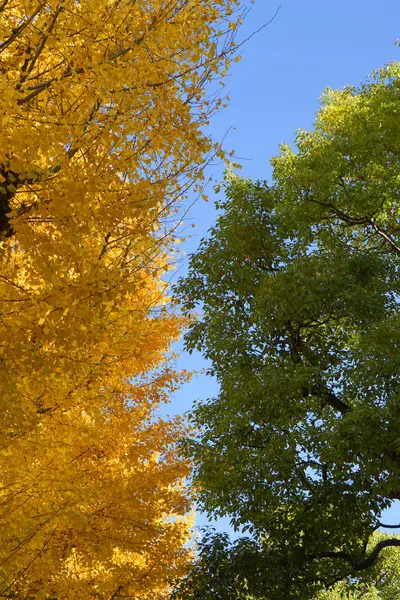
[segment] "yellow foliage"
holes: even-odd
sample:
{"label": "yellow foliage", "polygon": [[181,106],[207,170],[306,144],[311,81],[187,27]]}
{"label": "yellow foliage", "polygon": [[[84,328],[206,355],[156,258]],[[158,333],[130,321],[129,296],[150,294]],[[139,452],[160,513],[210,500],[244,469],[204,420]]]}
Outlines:
{"label": "yellow foliage", "polygon": [[229,16],[238,6],[237,0],[4,0],[0,2],[0,590],[2,596],[67,599],[110,598],[126,595],[155,600],[166,597],[168,581],[182,573],[191,554],[186,545],[190,535],[189,498],[183,484],[189,466],[177,455],[174,443],[185,431],[180,419],[167,422],[154,419],[154,410],[178,384],[180,377],[170,367],[170,343],[178,338],[184,322],[169,306],[165,281],[174,242],[174,209],[191,185],[200,190],[204,163],[214,146],[202,128],[217,107],[203,93],[204,86],[227,67],[232,42]]}

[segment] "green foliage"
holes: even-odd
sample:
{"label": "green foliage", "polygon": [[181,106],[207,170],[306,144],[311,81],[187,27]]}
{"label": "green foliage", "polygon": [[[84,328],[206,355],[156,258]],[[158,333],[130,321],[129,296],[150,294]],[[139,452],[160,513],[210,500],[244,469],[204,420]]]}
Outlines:
{"label": "green foliage", "polygon": [[184,580],[179,582],[179,588],[172,596],[174,600],[182,598],[193,600],[237,600],[241,599],[252,600],[257,598],[257,592],[261,593],[264,580],[264,569],[266,565],[258,545],[248,538],[241,538],[234,544],[230,544],[228,534],[215,533],[212,529],[204,530],[204,535],[197,560],[190,573]]}
{"label": "green foliage", "polygon": [[[173,600],[273,600],[283,598],[300,598],[307,597],[316,600],[398,600],[400,596],[400,553],[397,548],[389,547],[382,551],[376,564],[370,569],[345,581],[339,581],[326,589],[318,592],[318,583],[308,580],[298,581],[294,590],[290,578],[296,576],[290,566],[267,552],[254,540],[243,537],[230,544],[228,534],[215,533],[212,529],[204,530],[204,535],[196,562],[184,580],[180,582],[172,597]],[[372,550],[375,544],[390,538],[388,534],[374,533],[368,550]]]}
{"label": "green foliage", "polygon": [[[379,527],[380,515],[400,494],[400,389],[398,376],[400,364],[399,272],[400,264],[400,63],[394,63],[374,75],[358,89],[326,90],[312,132],[298,132],[295,151],[285,146],[273,161],[274,183],[248,181],[228,172],[224,184],[225,199],[219,202],[220,217],[190,261],[189,275],[178,284],[177,295],[188,315],[200,308],[201,316],[186,335],[186,348],[199,350],[213,363],[210,372],[220,381],[220,395],[196,405],[191,418],[201,432],[197,439],[186,444],[186,451],[195,461],[200,503],[211,516],[230,516],[233,524],[251,533],[255,562],[263,565],[263,593],[255,592],[254,598],[314,598],[316,591],[343,579],[349,581],[374,568],[384,547],[400,544],[395,536],[371,547],[372,533]],[[224,583],[222,598],[253,598],[242,591],[230,596]],[[206,598],[214,596],[188,594],[183,598]],[[227,556],[243,551],[226,548]],[[232,573],[239,577],[235,561],[227,561],[234,565]]]}

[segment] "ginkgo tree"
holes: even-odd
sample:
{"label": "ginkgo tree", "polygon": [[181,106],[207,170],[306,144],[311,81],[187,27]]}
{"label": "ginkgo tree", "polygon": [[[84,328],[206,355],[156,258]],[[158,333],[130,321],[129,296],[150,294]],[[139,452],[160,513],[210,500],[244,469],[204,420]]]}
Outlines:
{"label": "ginkgo tree", "polygon": [[155,420],[154,409],[181,380],[170,365],[170,344],[179,336],[184,320],[170,308],[164,279],[174,252],[175,208],[190,186],[198,192],[202,184],[204,164],[211,152],[221,152],[204,131],[209,118],[224,100],[206,95],[207,83],[223,77],[235,48],[234,35],[241,13],[237,0],[5,0],[0,3],[0,579],[0,597],[37,598],[164,598],[170,580],[181,574],[190,554],[185,545],[190,534],[188,491],[183,487],[189,465],[177,455],[174,443],[185,430],[180,421]]}

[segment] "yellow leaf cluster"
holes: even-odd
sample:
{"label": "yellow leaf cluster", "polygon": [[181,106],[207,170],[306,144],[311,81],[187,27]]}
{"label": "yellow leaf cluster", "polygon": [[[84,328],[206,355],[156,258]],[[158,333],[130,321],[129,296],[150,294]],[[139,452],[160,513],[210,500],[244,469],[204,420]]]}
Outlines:
{"label": "yellow leaf cluster", "polygon": [[215,108],[202,92],[206,84],[225,70],[232,42],[227,25],[237,0],[4,0],[0,2],[0,546],[0,595],[17,597],[85,599],[130,596],[157,600],[165,597],[169,581],[182,573],[191,554],[186,545],[190,535],[189,498],[184,483],[189,467],[176,453],[175,442],[185,431],[180,420],[163,421],[154,417],[154,410],[184,378],[170,368],[170,344],[178,338],[184,322],[169,305],[165,280],[174,241],[173,210],[191,186],[201,185],[203,166],[214,145],[202,129]]}

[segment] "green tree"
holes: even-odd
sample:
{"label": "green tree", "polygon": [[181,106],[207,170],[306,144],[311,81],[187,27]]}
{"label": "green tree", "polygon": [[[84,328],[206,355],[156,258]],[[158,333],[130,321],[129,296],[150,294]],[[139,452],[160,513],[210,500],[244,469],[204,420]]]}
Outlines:
{"label": "green tree", "polygon": [[[262,591],[256,589],[253,597],[279,598],[314,598],[318,590],[372,571],[384,548],[400,545],[398,537],[392,535],[371,545],[372,534],[380,527],[381,513],[400,497],[400,314],[399,310],[400,226],[400,63],[394,63],[372,75],[360,88],[349,87],[340,91],[326,90],[312,131],[299,131],[294,150],[284,145],[279,156],[273,159],[273,183],[248,181],[228,172],[224,185],[225,199],[219,202],[220,217],[190,261],[189,275],[178,284],[177,293],[188,315],[201,308],[201,312],[185,338],[188,350],[198,349],[213,363],[210,371],[220,383],[220,396],[196,405],[191,418],[200,429],[198,438],[187,443],[187,451],[194,459],[201,506],[212,516],[229,516],[234,526],[248,530],[253,538],[232,550],[226,540],[225,551],[236,555],[231,575],[240,579],[237,560],[251,556],[252,568],[262,572]],[[221,598],[252,598],[239,584],[232,596],[223,587]],[[215,539],[209,541],[209,553],[214,546]]]}

